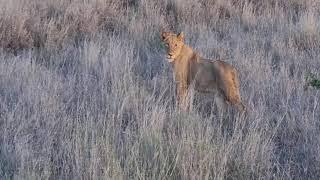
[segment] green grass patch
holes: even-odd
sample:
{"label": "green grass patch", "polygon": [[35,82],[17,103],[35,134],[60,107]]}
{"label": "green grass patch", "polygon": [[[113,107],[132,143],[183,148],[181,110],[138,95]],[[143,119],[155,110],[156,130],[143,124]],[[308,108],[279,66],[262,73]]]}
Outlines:
{"label": "green grass patch", "polygon": [[311,73],[309,73],[306,77],[306,88],[310,86],[316,88],[316,89],[320,89],[320,80],[315,74]]}

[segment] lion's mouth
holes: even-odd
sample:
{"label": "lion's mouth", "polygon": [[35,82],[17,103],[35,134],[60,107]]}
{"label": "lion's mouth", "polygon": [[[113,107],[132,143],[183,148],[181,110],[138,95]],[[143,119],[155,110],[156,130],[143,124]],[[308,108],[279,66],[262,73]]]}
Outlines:
{"label": "lion's mouth", "polygon": [[174,60],[172,56],[173,55],[169,55],[169,53],[166,57],[168,61],[169,62],[173,62]]}

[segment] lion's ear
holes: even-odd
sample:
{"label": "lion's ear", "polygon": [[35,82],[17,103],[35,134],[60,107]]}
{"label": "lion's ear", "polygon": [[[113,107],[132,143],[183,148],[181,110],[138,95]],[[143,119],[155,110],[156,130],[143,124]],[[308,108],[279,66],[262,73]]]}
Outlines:
{"label": "lion's ear", "polygon": [[161,39],[164,40],[167,38],[168,34],[167,32],[161,32]]}
{"label": "lion's ear", "polygon": [[184,41],[184,34],[185,33],[181,32],[177,35],[177,37],[180,41]]}

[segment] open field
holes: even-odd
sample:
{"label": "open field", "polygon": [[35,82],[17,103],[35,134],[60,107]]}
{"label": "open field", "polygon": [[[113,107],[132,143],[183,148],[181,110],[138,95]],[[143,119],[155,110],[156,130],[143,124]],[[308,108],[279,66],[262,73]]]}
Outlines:
{"label": "open field", "polygon": [[[282,179],[320,179],[320,91],[313,88],[304,91],[306,73],[320,74],[320,2],[309,0],[107,0],[0,0],[0,179]],[[246,117],[238,117],[232,108],[226,117],[217,116],[211,100],[197,96],[193,111],[187,113],[179,110],[175,103],[175,86],[170,65],[165,59],[165,52],[159,36],[162,30],[185,32],[186,43],[195,48],[203,57],[215,59],[229,57],[226,61],[238,68],[241,85],[241,94],[250,111]]]}

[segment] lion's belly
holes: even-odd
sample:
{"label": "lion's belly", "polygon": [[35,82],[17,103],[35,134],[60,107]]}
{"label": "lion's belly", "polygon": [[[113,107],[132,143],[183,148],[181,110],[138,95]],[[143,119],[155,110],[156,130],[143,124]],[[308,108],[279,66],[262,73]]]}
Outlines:
{"label": "lion's belly", "polygon": [[200,67],[198,70],[197,74],[195,75],[194,82],[194,89],[201,92],[209,92],[213,93],[218,92],[218,88],[217,75],[214,74],[214,71],[208,67]]}

